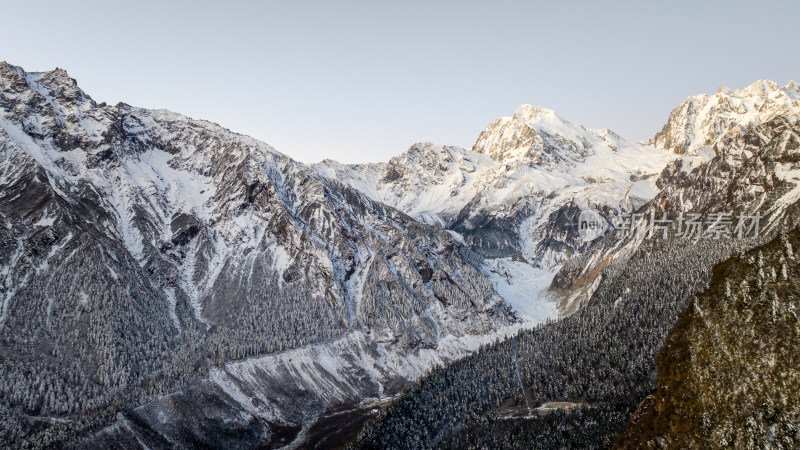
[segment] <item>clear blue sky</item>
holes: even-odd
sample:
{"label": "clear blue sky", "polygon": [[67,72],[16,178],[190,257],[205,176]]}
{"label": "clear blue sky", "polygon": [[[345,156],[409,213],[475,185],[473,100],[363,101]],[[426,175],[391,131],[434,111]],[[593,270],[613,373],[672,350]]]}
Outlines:
{"label": "clear blue sky", "polygon": [[32,72],[64,67],[95,100],[166,109],[209,120],[265,141],[280,151],[307,163],[329,158],[347,162],[384,161],[420,141],[471,147],[480,131],[495,117],[511,115],[520,103],[550,107],[569,120],[596,128],[611,128],[629,140],[648,139],[661,128],[670,110],[692,93],[712,93],[720,86],[741,87],[766,77],[782,85],[800,77],[800,2],[577,2],[370,1],[290,2],[124,1],[93,2],[0,0],[0,58]]}

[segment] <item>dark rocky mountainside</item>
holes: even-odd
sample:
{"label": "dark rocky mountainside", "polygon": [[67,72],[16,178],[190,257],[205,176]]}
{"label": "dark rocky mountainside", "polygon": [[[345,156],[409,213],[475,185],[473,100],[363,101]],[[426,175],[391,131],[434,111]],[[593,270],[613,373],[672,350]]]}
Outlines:
{"label": "dark rocky mountainside", "polygon": [[[267,145],[212,124],[165,111],[96,103],[62,70],[33,74],[3,62],[0,72],[0,443],[16,446],[72,445],[78,437],[88,444],[111,435],[115,442],[139,442],[157,447],[167,442],[185,445],[260,445],[279,439],[289,443],[303,427],[322,414],[388,395],[432,365],[463,355],[476,345],[470,336],[487,334],[516,321],[480,269],[480,260],[446,232],[421,223],[273,150]],[[238,361],[246,361],[264,375],[250,379]],[[305,392],[290,403],[279,397],[290,395],[297,385]],[[202,427],[194,427],[183,414],[191,414]],[[321,367],[319,354],[333,353]]]}
{"label": "dark rocky mountainside", "polygon": [[797,316],[800,305],[800,266],[796,249],[800,248],[800,233],[795,229],[763,246],[732,257],[716,267],[708,289],[691,301],[668,336],[657,360],[658,372],[657,391],[643,402],[633,417],[632,425],[616,440],[619,448],[797,448],[800,444],[800,360],[800,323]]}

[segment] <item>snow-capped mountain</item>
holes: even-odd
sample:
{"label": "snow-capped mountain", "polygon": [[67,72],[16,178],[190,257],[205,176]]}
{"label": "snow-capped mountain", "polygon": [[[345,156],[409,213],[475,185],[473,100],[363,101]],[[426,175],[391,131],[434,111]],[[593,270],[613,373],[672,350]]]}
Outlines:
{"label": "snow-capped mountain", "polygon": [[[400,438],[422,448],[469,448],[477,444],[486,448],[679,448],[731,446],[756,448],[773,446],[798,447],[797,414],[793,415],[791,387],[795,377],[780,358],[789,354],[785,324],[797,335],[795,284],[791,261],[797,260],[797,228],[800,221],[800,118],[797,113],[768,101],[773,94],[765,92],[763,98],[748,98],[753,104],[770,105],[759,109],[763,121],[754,121],[745,108],[733,116],[729,111],[709,114],[696,135],[692,124],[681,142],[697,135],[713,136],[719,123],[727,123],[728,131],[716,138],[712,147],[675,159],[658,178],[659,193],[636,213],[674,220],[666,235],[645,225],[623,237],[609,232],[583,253],[568,260],[554,279],[552,291],[564,294],[566,307],[582,308],[555,323],[518,333],[514,338],[490,346],[461,363],[433,371],[366,426],[352,448],[393,448]],[[683,226],[685,236],[678,236],[679,213],[703,215],[700,237]],[[760,234],[734,231],[741,216],[751,222],[760,215]],[[555,401],[573,410],[565,413],[534,412],[531,405],[556,406]],[[733,386],[734,396],[718,389]],[[698,165],[685,171],[687,160]],[[681,126],[669,123],[664,129],[677,129]],[[671,118],[681,118],[680,107]]]}
{"label": "snow-capped mountain", "polygon": [[[94,102],[63,70],[33,74],[5,63],[0,64],[0,358],[0,417],[3,442],[23,441],[43,445],[69,442],[70,437],[120,441],[188,444],[190,437],[211,446],[230,432],[241,437],[243,446],[289,441],[319,416],[390,395],[431,366],[462,356],[516,320],[481,270],[480,258],[444,230],[421,223],[273,150],[267,145],[210,123],[167,112]],[[198,413],[217,417],[200,431],[189,422],[162,421],[164,414]],[[248,379],[235,367],[248,357],[274,355],[247,362],[248,367],[265,375]],[[279,395],[298,386],[306,394]],[[332,356],[301,359],[309,353]],[[45,430],[29,424],[49,423]]]}
{"label": "snow-capped mountain", "polygon": [[[669,163],[656,182],[661,191],[641,213],[647,216],[676,218],[683,213],[711,214],[716,213],[731,213],[732,226],[736,227],[738,215],[759,215],[759,236],[763,239],[781,227],[794,222],[798,213],[796,203],[800,198],[800,89],[792,82],[782,89],[769,80],[757,82],[744,89],[720,88],[714,96],[700,95],[690,97],[670,113],[668,122],[651,142],[682,154],[682,156]],[[638,250],[643,244],[647,228],[643,227],[629,239],[619,239],[609,236],[582,258],[571,262],[555,278],[555,285],[571,292],[570,304],[587,300],[602,277],[601,269],[614,261],[623,260]]]}
{"label": "snow-capped mountain", "polygon": [[658,148],[629,142],[609,130],[593,130],[567,121],[551,110],[523,105],[512,116],[496,119],[482,132],[471,150],[425,143],[418,144],[386,163],[359,165],[344,165],[327,160],[314,166],[324,175],[344,182],[374,199],[395,207],[422,221],[438,225],[452,232],[479,253],[489,258],[523,258],[533,265],[548,270],[558,266],[575,253],[584,250],[589,243],[580,240],[577,231],[577,217],[582,209],[595,208],[609,217],[621,211],[633,211],[658,193],[654,180],[676,155]]}
{"label": "snow-capped mountain", "polygon": [[800,86],[790,81],[784,88],[769,80],[760,80],[747,87],[740,89],[720,87],[714,95],[701,94],[689,97],[670,113],[668,120],[662,129],[649,143],[682,155],[695,156],[704,156],[706,161],[713,156],[712,148],[728,134],[745,131],[747,127],[766,122],[777,116],[797,115],[800,110]]}

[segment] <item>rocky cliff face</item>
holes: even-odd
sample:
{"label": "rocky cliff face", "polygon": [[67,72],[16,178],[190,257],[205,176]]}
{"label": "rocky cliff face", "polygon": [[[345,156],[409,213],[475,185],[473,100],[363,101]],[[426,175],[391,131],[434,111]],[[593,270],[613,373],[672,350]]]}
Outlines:
{"label": "rocky cliff face", "polygon": [[[463,355],[472,344],[451,345],[451,350],[423,358],[419,351],[438,348],[444,340],[491,333],[516,321],[480,269],[479,259],[447,232],[421,223],[273,150],[269,146],[218,126],[165,111],[96,103],[62,70],[33,74],[3,62],[0,66],[0,312],[0,360],[4,441],[42,445],[61,444],[112,423],[120,411],[113,433],[149,442],[187,442],[190,435],[210,445],[230,432],[248,436],[250,444],[271,442],[287,427],[295,433],[324,410],[359,401],[374,391],[375,396],[389,395],[426,365]],[[246,409],[224,376],[212,377],[227,362],[349,339],[374,358],[422,358],[418,369],[402,371],[402,363],[379,370],[351,354],[341,366],[318,371],[317,362],[258,381],[274,389],[315,372],[321,387],[342,375],[337,370],[360,374],[347,392],[328,402],[310,398],[307,402],[262,403],[259,409]],[[164,412],[172,394],[184,388],[201,392],[183,400],[187,409],[211,395],[218,420],[204,430],[163,429],[145,421],[130,426],[126,413],[141,405]],[[375,386],[392,379],[383,393]]]}

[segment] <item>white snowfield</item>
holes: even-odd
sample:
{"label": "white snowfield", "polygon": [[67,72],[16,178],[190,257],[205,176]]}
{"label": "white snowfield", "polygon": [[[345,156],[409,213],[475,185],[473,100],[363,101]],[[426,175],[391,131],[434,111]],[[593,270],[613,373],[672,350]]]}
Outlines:
{"label": "white snowfield", "polygon": [[548,290],[553,278],[558,271],[558,267],[552,270],[547,270],[535,267],[524,261],[516,261],[511,258],[495,258],[487,261],[484,270],[489,276],[495,289],[527,325],[535,325],[559,316],[559,311],[554,300],[549,294]]}

